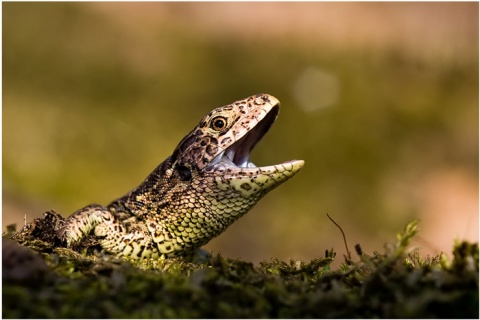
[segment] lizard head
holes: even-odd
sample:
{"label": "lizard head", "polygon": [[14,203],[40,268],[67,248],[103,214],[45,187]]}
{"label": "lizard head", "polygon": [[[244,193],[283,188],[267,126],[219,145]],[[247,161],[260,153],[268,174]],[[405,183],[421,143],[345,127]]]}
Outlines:
{"label": "lizard head", "polygon": [[[279,102],[275,97],[264,94],[249,97],[215,109],[202,118],[200,122],[179,144],[171,156],[139,188],[130,195],[136,197],[132,203],[139,207],[133,211],[149,211],[152,203],[156,206],[157,216],[153,217],[155,223],[148,223],[149,229],[161,253],[169,255],[181,255],[195,247],[199,247],[221,233],[230,225],[247,212],[266,194],[295,175],[304,165],[304,160],[294,160],[270,166],[258,167],[250,160],[250,152],[270,128],[279,113]],[[153,187],[157,192],[151,193]]]}
{"label": "lizard head", "polygon": [[[192,171],[205,174],[221,174],[224,178],[221,183],[227,182],[231,185],[243,184],[242,194],[246,196],[260,190],[267,191],[292,177],[303,167],[304,160],[294,160],[271,166],[257,167],[250,159],[250,154],[254,147],[264,136],[278,116],[281,103],[273,96],[266,94],[258,94],[215,109],[202,118],[198,126],[191,131],[179,144],[173,154],[174,165],[179,171],[180,176],[184,175],[185,179],[192,175]],[[262,177],[262,189],[248,186],[252,177]],[[270,184],[267,180],[272,180]]]}

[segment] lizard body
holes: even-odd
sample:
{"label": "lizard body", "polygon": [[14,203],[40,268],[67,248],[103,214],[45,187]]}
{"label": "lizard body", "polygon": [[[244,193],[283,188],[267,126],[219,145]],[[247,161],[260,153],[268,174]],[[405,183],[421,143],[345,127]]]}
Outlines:
{"label": "lizard body", "polygon": [[264,135],[275,120],[279,111],[279,101],[271,95],[262,94],[249,97],[216,109],[207,114],[193,130],[181,141],[172,154],[163,162],[137,187],[122,197],[105,206],[95,204],[84,207],[71,215],[57,231],[58,236],[69,246],[81,240],[88,234],[92,233],[97,237],[102,248],[115,255],[136,258],[187,255],[220,234],[230,225],[247,212],[267,193],[296,174],[303,167],[304,161],[294,160],[271,166],[257,167],[249,159],[250,152],[256,144]]}

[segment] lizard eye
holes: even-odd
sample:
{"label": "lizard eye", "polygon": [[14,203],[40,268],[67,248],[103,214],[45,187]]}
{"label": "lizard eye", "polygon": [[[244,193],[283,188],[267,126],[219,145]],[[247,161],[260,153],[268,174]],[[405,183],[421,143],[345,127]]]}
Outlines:
{"label": "lizard eye", "polygon": [[222,132],[223,131],[227,128],[227,120],[225,117],[221,116],[217,116],[213,118],[212,118],[210,122],[210,126],[213,130]]}
{"label": "lizard eye", "polygon": [[175,168],[178,174],[181,181],[186,181],[191,180],[192,177],[191,170],[185,166],[179,166]]}

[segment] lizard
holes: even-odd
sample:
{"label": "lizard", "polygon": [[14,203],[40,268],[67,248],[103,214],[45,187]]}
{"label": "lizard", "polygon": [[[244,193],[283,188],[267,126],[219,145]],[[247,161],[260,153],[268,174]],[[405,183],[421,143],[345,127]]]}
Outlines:
{"label": "lizard", "polygon": [[78,210],[64,220],[55,232],[65,246],[70,247],[92,234],[98,239],[102,249],[119,257],[128,257],[133,259],[186,256],[220,234],[229,226],[246,213],[266,194],[295,175],[304,165],[304,160],[293,160],[274,165],[258,167],[249,159],[251,151],[263,137],[278,116],[280,105],[279,100],[269,94],[257,94],[213,110],[203,117],[195,128],[184,137],[169,157],[155,168],[139,186],[106,206],[92,204]]}

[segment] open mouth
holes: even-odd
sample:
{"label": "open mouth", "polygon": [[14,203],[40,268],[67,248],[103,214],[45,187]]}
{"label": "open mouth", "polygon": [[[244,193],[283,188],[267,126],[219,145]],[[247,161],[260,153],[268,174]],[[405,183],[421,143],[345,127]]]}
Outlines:
{"label": "open mouth", "polygon": [[233,166],[241,168],[258,168],[249,158],[251,152],[255,146],[263,137],[269,129],[275,120],[279,112],[279,106],[275,105],[270,110],[258,123],[241,138],[215,157],[209,165],[210,168],[216,165],[221,164],[228,166]]}

